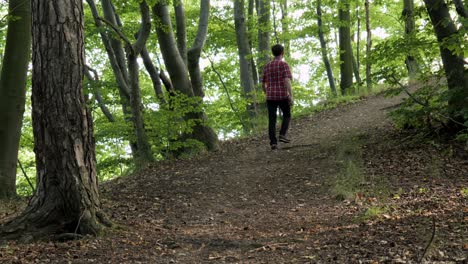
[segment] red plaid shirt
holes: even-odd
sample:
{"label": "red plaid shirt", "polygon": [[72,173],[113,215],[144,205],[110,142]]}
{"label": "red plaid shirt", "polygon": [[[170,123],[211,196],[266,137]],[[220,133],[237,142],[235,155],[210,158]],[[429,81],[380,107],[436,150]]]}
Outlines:
{"label": "red plaid shirt", "polygon": [[288,99],[289,95],[285,83],[285,79],[288,78],[292,81],[292,76],[289,65],[283,61],[281,57],[276,57],[274,60],[266,64],[263,71],[262,78],[262,82],[264,86],[266,82],[266,99],[276,101]]}

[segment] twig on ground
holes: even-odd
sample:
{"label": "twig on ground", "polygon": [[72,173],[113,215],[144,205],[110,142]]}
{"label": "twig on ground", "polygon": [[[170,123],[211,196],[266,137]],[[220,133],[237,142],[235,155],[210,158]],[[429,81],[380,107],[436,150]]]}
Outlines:
{"label": "twig on ground", "polygon": [[435,218],[433,215],[432,220],[432,234],[430,240],[426,246],[421,257],[419,261],[419,263],[422,263],[428,251],[428,250],[432,243],[435,237],[436,227]]}

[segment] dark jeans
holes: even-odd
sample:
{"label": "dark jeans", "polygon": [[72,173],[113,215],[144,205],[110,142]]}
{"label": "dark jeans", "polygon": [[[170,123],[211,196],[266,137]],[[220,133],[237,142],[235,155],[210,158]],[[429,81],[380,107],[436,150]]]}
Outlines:
{"label": "dark jeans", "polygon": [[291,108],[289,100],[285,99],[287,100],[275,101],[267,100],[267,104],[269,120],[269,131],[270,145],[277,144],[276,131],[277,111],[278,107],[282,110],[283,116],[281,128],[280,133],[281,136],[285,136],[287,132],[291,118]]}

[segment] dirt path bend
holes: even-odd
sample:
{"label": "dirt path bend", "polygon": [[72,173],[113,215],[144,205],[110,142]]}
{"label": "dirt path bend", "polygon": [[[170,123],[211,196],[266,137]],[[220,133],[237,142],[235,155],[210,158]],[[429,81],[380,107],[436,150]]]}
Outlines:
{"label": "dirt path bend", "polygon": [[[280,151],[270,151],[266,136],[225,143],[221,151],[191,160],[158,163],[145,172],[108,183],[103,186],[103,201],[109,216],[124,227],[110,232],[103,237],[75,242],[40,244],[24,246],[11,245],[0,253],[0,261],[14,262],[13,255],[21,263],[47,262],[56,263],[318,263],[416,263],[424,256],[427,261],[453,261],[447,263],[465,263],[468,249],[466,196],[459,194],[468,187],[466,157],[456,155],[446,158],[440,156],[439,149],[427,145],[416,147],[403,144],[386,113],[399,103],[401,99],[376,96],[351,105],[344,106],[293,122],[290,132],[292,143],[280,145]],[[343,170],[343,162],[336,157],[342,143],[350,138],[357,138],[364,180],[360,183],[363,190],[385,190],[387,194],[373,195],[361,193],[355,199],[337,200],[333,189],[337,177]],[[431,240],[434,226],[437,230]]]}

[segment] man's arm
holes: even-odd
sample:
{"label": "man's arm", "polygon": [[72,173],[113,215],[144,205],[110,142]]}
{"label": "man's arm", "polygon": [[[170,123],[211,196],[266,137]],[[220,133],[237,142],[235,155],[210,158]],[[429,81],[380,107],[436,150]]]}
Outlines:
{"label": "man's arm", "polygon": [[262,82],[262,88],[264,93],[266,94],[267,83],[266,82]]}
{"label": "man's arm", "polygon": [[286,86],[289,98],[289,101],[292,106],[293,104],[293,99],[292,88],[291,79],[289,78],[285,78],[285,86]]}

